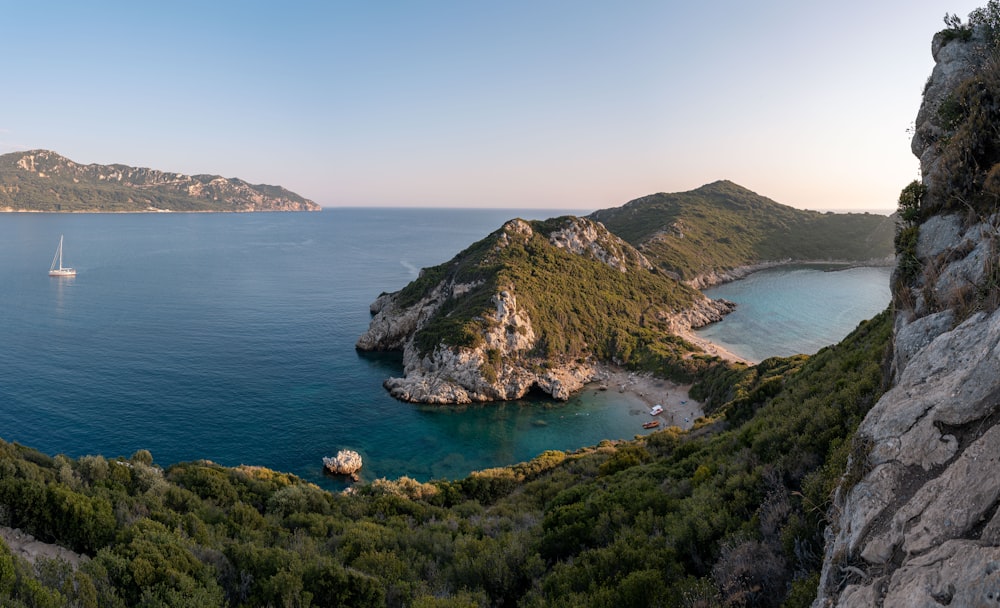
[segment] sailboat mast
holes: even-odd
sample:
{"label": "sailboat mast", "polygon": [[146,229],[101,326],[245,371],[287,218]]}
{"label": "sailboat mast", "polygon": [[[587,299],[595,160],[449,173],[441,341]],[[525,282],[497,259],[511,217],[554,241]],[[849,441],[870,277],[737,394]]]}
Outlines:
{"label": "sailboat mast", "polygon": [[62,270],[63,266],[62,259],[63,261],[63,235],[60,236],[59,253],[59,269]]}

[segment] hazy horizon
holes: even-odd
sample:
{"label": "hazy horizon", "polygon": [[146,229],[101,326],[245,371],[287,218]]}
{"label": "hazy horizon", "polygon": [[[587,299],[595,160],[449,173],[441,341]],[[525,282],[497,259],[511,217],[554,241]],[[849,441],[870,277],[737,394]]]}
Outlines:
{"label": "hazy horizon", "polygon": [[980,2],[889,1],[880,3],[812,4],[782,2],[694,4],[641,0],[610,5],[598,2],[433,3],[220,2],[149,5],[100,0],[86,4],[58,1],[49,3],[17,3],[5,10],[7,46],[17,50],[5,70],[5,94],[0,101],[0,153],[49,148],[79,163],[123,164],[189,174],[208,173],[287,188],[325,207],[456,207],[596,209],[617,206],[650,193],[688,191],[724,178],[785,205],[806,209],[890,209],[904,185],[919,177],[919,165],[909,148],[910,132],[933,61],[929,47],[946,11],[965,18]]}

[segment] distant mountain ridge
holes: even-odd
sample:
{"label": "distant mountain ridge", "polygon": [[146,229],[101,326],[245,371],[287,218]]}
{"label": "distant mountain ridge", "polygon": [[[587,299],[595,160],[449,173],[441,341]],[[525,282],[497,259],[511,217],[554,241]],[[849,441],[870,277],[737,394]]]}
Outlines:
{"label": "distant mountain ridge", "polygon": [[715,181],[689,192],[652,194],[629,202],[619,207],[598,210],[588,216],[641,251],[652,263],[690,285],[700,288],[711,284],[738,277],[739,269],[788,260],[830,261],[866,263],[876,260],[892,261],[895,220],[890,217],[866,213],[826,213],[796,209],[776,202],[729,181]]}
{"label": "distant mountain ridge", "polygon": [[83,212],[162,212],[166,211],[207,212],[297,211],[321,211],[318,204],[280,186],[250,184],[240,179],[201,174],[191,175],[123,165],[79,164],[50,150],[34,150],[0,155],[0,211]]}

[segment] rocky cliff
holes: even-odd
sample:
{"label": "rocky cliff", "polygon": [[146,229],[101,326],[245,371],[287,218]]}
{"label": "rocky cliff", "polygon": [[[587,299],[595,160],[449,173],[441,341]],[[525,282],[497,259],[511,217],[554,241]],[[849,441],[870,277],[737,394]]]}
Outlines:
{"label": "rocky cliff", "polygon": [[252,185],[242,180],[214,175],[188,175],[123,165],[79,164],[52,151],[36,150],[0,155],[0,209],[8,211],[232,211],[319,211],[319,205],[279,186]]}
{"label": "rocky cliff", "polygon": [[[517,399],[534,389],[564,400],[596,377],[598,361],[624,358],[640,346],[635,335],[645,331],[657,336],[718,320],[732,308],[729,303],[712,300],[672,280],[654,268],[642,254],[594,221],[566,216],[545,222],[509,221],[501,229],[441,266],[424,270],[420,278],[402,291],[381,295],[371,306],[372,319],[368,331],[358,339],[357,348],[363,351],[402,350],[404,376],[384,381],[392,395],[404,401],[432,403],[460,403]],[[681,360],[696,348],[677,340]]]}
{"label": "rocky cliff", "polygon": [[[913,151],[921,161],[924,197],[914,208],[911,226],[902,228],[901,235],[915,235],[910,245],[901,237],[894,286],[895,315],[891,389],[874,406],[857,431],[845,479],[834,497],[820,587],[814,606],[985,606],[1000,603],[1000,326],[997,248],[1000,223],[995,200],[983,206],[983,187],[999,159],[978,154],[976,163],[955,163],[956,146],[964,147],[962,131],[976,111],[956,93],[965,87],[998,99],[1000,69],[989,51],[981,29],[938,33],[931,46],[936,65],[926,88],[915,131]],[[967,195],[956,195],[958,185],[967,189]],[[1000,140],[992,129],[993,150]]]}

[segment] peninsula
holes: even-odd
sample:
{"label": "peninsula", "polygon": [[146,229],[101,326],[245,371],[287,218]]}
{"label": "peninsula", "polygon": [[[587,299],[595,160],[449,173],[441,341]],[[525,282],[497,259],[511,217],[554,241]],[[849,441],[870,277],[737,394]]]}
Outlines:
{"label": "peninsula", "polygon": [[122,165],[80,164],[46,149],[0,155],[0,211],[14,212],[228,212],[279,211],[321,211],[318,204],[280,186],[253,185],[236,178],[226,178],[215,175],[190,175]]}
{"label": "peninsula", "polygon": [[372,322],[356,344],[360,351],[402,351],[404,375],[384,382],[391,394],[404,401],[447,404],[518,399],[535,390],[561,400],[608,374],[604,364],[613,364],[683,382],[732,356],[693,338],[691,330],[719,320],[734,308],[732,303],[707,298],[695,288],[736,277],[755,268],[795,261],[818,260],[871,264],[891,261],[894,220],[885,216],[866,214],[828,214],[797,210],[772,201],[725,180],[688,193],[644,197],[619,208],[599,211],[585,218],[566,216],[543,221],[512,220],[447,263],[422,270],[420,277],[396,293],[382,293],[371,306]]}

